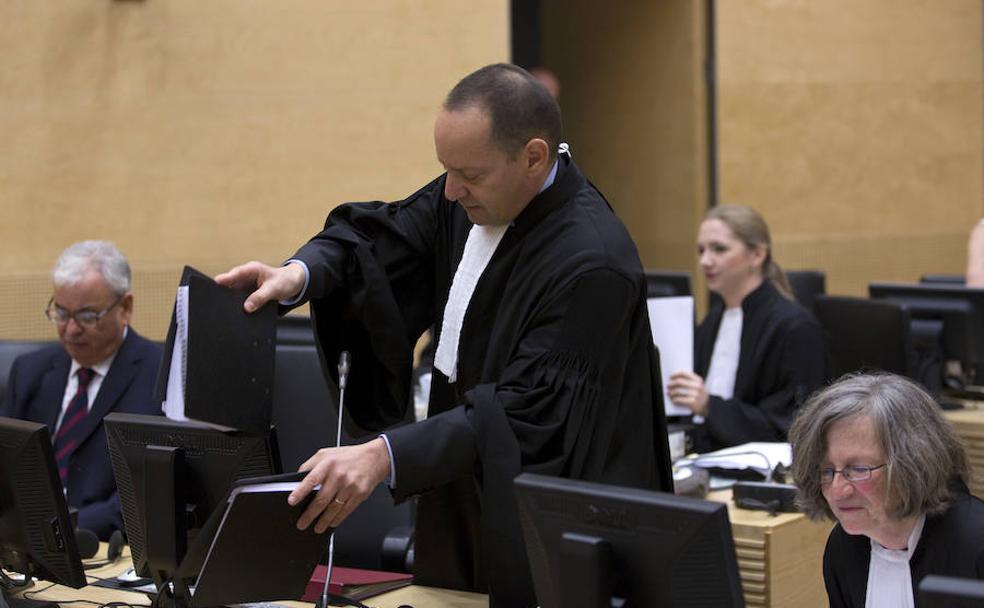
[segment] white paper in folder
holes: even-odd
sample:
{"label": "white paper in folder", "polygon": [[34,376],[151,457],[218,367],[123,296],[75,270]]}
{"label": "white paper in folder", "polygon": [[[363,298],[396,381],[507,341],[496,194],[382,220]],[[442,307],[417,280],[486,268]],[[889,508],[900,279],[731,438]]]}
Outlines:
{"label": "white paper in folder", "polygon": [[679,371],[693,372],[694,313],[694,299],[689,296],[648,298],[648,309],[653,340],[659,350],[662,381],[666,416],[690,415],[692,412],[688,408],[676,405],[670,400],[667,390],[670,375]]}
{"label": "white paper in folder", "polygon": [[166,396],[162,407],[166,417],[175,420],[183,421],[188,419],[185,415],[185,406],[184,402],[187,370],[188,316],[188,286],[178,286],[175,304],[175,322],[176,328],[172,358],[170,363]]}

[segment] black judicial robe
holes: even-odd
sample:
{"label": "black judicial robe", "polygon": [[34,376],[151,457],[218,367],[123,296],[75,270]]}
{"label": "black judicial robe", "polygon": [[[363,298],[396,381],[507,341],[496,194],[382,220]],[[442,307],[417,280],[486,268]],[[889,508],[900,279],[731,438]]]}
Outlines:
{"label": "black judicial robe", "polygon": [[[533,199],[506,232],[477,285],[461,327],[456,384],[434,369],[427,421],[386,431],[394,453],[396,501],[418,496],[415,536],[415,581],[420,584],[489,592],[494,606],[536,605],[512,487],[512,479],[523,471],[672,492],[672,485],[657,359],[649,328],[642,266],[633,242],[600,193],[588,182],[566,155],[561,155],[556,182]],[[347,415],[363,429],[382,430],[403,419],[410,402],[411,351],[418,337],[432,324],[439,333],[450,286],[472,225],[459,205],[444,198],[444,175],[401,202],[348,203],[332,211],[322,231],[295,254],[312,271],[307,292],[324,361],[336,362],[341,349],[353,353],[347,393]],[[335,378],[334,364],[327,364],[328,373]]]}
{"label": "black judicial robe", "polygon": [[[984,502],[969,494],[967,486],[958,480],[954,486],[954,502],[943,514],[927,516],[921,536],[910,560],[910,569],[915,605],[919,607],[918,586],[924,577],[931,574],[963,578],[984,579]],[[831,532],[825,550],[823,562],[824,581],[831,608],[865,608],[871,550],[870,539],[864,535],[848,535],[838,523]]]}
{"label": "black judicial robe", "polygon": [[[770,281],[766,280],[742,301],[743,321],[740,342],[740,352],[733,397],[726,400],[714,395],[710,395],[708,415],[696,438],[698,451],[707,451],[754,441],[785,441],[796,410],[812,392],[820,388],[827,379],[828,364],[822,330],[815,318],[802,306],[783,297]],[[718,300],[698,328],[695,337],[695,369],[697,374],[706,377],[724,310],[723,302]]]}

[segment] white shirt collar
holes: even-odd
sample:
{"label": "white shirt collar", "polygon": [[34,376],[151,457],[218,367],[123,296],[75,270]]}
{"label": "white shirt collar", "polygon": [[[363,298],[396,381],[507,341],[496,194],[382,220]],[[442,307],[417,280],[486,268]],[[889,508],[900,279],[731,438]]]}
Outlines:
{"label": "white shirt collar", "polygon": [[537,194],[541,193],[551,186],[555,181],[559,166],[559,156],[555,161],[543,184]]}

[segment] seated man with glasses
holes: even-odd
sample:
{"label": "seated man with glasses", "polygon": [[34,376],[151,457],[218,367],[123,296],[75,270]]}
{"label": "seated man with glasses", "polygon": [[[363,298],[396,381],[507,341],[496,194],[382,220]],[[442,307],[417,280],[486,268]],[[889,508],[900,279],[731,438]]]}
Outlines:
{"label": "seated man with glasses", "polygon": [[813,519],[824,517],[838,521],[830,534],[824,556],[824,578],[830,607],[913,607],[919,582],[928,574],[984,579],[984,502],[969,494],[966,482],[970,474],[966,453],[934,400],[912,380],[888,374],[847,376],[813,396],[800,412],[789,433],[793,456],[792,470],[799,492],[797,501],[802,510]]}
{"label": "seated man with glasses", "polygon": [[123,525],[102,419],[109,411],[160,415],[160,408],[154,405],[153,390],[162,353],[160,346],[138,335],[129,325],[133,309],[130,268],[125,258],[112,243],[99,241],[84,241],[70,246],[62,253],[53,270],[54,293],[44,314],[56,327],[61,343],[19,357],[12,366],[6,399],[0,415],[47,424],[51,434],[56,459],[69,506],[79,509],[78,527],[94,531],[103,541]]}

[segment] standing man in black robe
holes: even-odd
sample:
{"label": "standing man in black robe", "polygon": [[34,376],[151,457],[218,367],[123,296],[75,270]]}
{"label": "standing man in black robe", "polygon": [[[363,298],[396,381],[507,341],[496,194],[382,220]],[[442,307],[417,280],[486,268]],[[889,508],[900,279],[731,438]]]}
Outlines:
{"label": "standing man in black robe", "polygon": [[244,305],[248,312],[273,299],[288,307],[309,300],[324,361],[336,361],[343,349],[352,352],[347,399],[351,418],[362,428],[383,430],[402,419],[408,406],[413,345],[431,324],[438,344],[427,420],[389,430],[367,444],[320,450],[300,468],[311,471],[289,500],[294,504],[321,483],[319,494],[297,523],[300,528],[337,526],[380,482],[387,482],[396,501],[419,496],[415,534],[415,581],[419,584],[489,592],[493,606],[536,605],[511,480],[523,471],[671,492],[672,484],[657,359],[649,329],[642,267],[634,243],[601,194],[583,176],[560,145],[561,121],[558,105],[542,85],[522,68],[498,63],[478,70],[459,82],[445,100],[434,127],[437,156],[447,172],[403,201],[345,204],[332,211],[323,230],[278,269],[253,261],[216,277],[221,284],[256,289]]}

